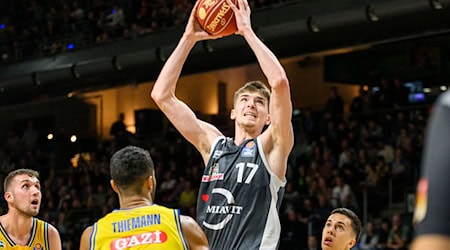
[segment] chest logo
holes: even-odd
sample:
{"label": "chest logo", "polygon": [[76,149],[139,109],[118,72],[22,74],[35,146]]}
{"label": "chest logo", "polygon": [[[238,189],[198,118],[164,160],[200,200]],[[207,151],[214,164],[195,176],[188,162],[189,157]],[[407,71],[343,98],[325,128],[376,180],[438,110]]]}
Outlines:
{"label": "chest logo", "polygon": [[256,149],[256,145],[253,141],[249,141],[242,150],[241,155],[243,157],[254,157],[255,155]]}
{"label": "chest logo", "polygon": [[225,197],[227,204],[223,205],[213,205],[209,204],[206,209],[206,214],[211,214],[226,215],[222,220],[216,223],[210,223],[205,221],[201,224],[207,228],[213,230],[219,230],[223,229],[228,222],[230,222],[234,215],[241,215],[243,207],[235,205],[235,200],[233,194],[229,191],[223,188],[214,188],[211,193],[214,194],[218,194]]}

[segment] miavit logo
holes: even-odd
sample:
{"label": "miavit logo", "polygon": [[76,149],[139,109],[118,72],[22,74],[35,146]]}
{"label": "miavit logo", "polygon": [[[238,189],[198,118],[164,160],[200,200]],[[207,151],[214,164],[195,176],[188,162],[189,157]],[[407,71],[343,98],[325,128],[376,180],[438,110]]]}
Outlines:
{"label": "miavit logo", "polygon": [[[209,214],[225,215],[223,219],[216,223],[209,222],[203,221],[203,225],[207,228],[214,230],[219,230],[223,229],[228,222],[232,219],[234,215],[240,215],[242,211],[243,207],[235,205],[235,201],[234,197],[231,192],[226,189],[222,188],[214,188],[211,193],[211,195],[217,194],[223,196],[226,200],[227,205],[213,205],[209,204],[206,209],[206,213]],[[206,194],[201,195],[203,202],[207,202],[210,198],[210,195]]]}

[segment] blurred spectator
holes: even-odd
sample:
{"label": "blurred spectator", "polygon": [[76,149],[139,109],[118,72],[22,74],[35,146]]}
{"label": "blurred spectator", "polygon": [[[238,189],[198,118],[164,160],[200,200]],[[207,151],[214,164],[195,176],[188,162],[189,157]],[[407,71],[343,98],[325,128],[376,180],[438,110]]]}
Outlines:
{"label": "blurred spectator", "polygon": [[377,249],[382,250],[386,250],[387,243],[388,241],[389,233],[391,229],[391,223],[389,219],[385,218],[383,218],[381,222],[381,224],[377,232],[378,240]]}
{"label": "blurred spectator", "polygon": [[361,85],[359,89],[359,94],[351,101],[349,110],[350,112],[350,116],[353,120],[354,119],[360,120],[366,117],[371,111],[371,105],[369,92],[364,90],[364,86]]}
{"label": "blurred spectator", "polygon": [[30,150],[31,151],[35,150],[35,149],[37,145],[39,133],[38,132],[34,127],[33,122],[29,121],[27,124],[27,126],[22,136],[21,140],[24,145],[26,150]]}
{"label": "blurred spectator", "polygon": [[387,250],[406,250],[408,249],[408,245],[410,242],[412,233],[410,227],[407,225],[403,223],[402,219],[400,214],[397,213],[392,216],[392,226],[389,232],[389,234],[387,242]]}
{"label": "blurred spectator", "polygon": [[126,128],[126,126],[124,122],[124,115],[125,114],[121,113],[119,115],[119,119],[115,122],[112,125],[110,131],[110,135],[112,135],[116,144],[116,148],[121,148],[129,144],[131,134]]}
{"label": "blurred spectator", "polygon": [[403,84],[399,79],[394,79],[393,84],[393,86],[390,91],[395,98],[393,98],[393,104],[395,108],[398,108],[403,107],[407,105],[408,99],[409,90]]}
{"label": "blurred spectator", "polygon": [[379,138],[377,141],[377,146],[378,150],[379,150],[377,154],[378,156],[382,156],[387,164],[391,164],[391,163],[394,159],[394,151],[393,147],[389,144],[385,143],[385,139],[383,138]]}
{"label": "blurred spectator", "polygon": [[339,94],[338,89],[335,85],[330,88],[330,96],[327,101],[325,105],[324,112],[328,112],[331,114],[331,118],[334,120],[338,120],[342,118],[344,111],[344,102],[342,98]]}
{"label": "blurred spectator", "polygon": [[285,193],[283,197],[282,207],[283,206],[285,211],[296,209],[300,206],[301,197],[300,193],[296,188],[295,190],[294,185],[292,182],[289,182],[286,184]]}
{"label": "blurred spectator", "polygon": [[345,183],[343,178],[341,176],[337,176],[335,179],[335,185],[332,190],[332,196],[335,202],[334,207],[346,207],[352,209],[352,211],[358,211],[358,206],[355,194],[351,187],[346,183]]}
{"label": "blurred spectator", "polygon": [[358,248],[360,250],[377,250],[378,240],[378,236],[375,232],[373,223],[369,221],[366,225],[364,230],[359,241]]}
{"label": "blurred spectator", "polygon": [[72,3],[72,7],[70,15],[71,19],[71,28],[73,32],[81,31],[83,26],[83,23],[85,15],[84,10],[77,4],[79,3],[75,1]]}
{"label": "blurred spectator", "polygon": [[181,192],[179,196],[178,206],[180,207],[181,211],[185,214],[189,214],[190,212],[190,208],[195,206],[197,199],[197,191],[192,188],[192,181],[188,180],[187,179],[184,183],[184,188]]}
{"label": "blurred spectator", "polygon": [[413,155],[412,148],[412,139],[410,135],[409,131],[407,127],[404,127],[400,129],[399,133],[396,138],[396,141],[395,146],[401,148],[403,152],[406,157],[410,157],[412,153]]}
{"label": "blurred spectator", "polygon": [[304,224],[299,221],[298,216],[295,209],[289,209],[287,212],[282,214],[281,222],[283,226],[281,227],[280,244],[280,249],[287,250],[296,250],[300,248],[305,246],[306,240],[306,228]]}
{"label": "blurred spectator", "polygon": [[309,235],[307,241],[307,247],[303,249],[308,250],[320,250],[319,242],[318,241],[317,236],[313,235]]}
{"label": "blurred spectator", "polygon": [[316,198],[317,198],[317,203],[318,204],[313,207],[313,213],[318,225],[324,225],[329,215],[333,209],[333,208],[330,203],[330,201],[327,195],[323,194],[318,194]]}
{"label": "blurred spectator", "polygon": [[125,26],[125,19],[124,15],[123,10],[119,5],[115,4],[112,9],[111,13],[106,16],[106,20],[109,22],[107,24],[111,30],[113,34],[119,34],[122,32],[118,32],[119,30],[124,28]]}

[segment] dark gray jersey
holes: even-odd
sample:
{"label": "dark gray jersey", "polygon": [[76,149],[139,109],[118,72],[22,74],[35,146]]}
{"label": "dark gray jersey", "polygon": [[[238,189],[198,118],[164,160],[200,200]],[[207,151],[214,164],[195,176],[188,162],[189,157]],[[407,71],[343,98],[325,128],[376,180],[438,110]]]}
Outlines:
{"label": "dark gray jersey", "polygon": [[428,122],[426,137],[423,154],[421,178],[417,188],[416,207],[414,213],[414,221],[417,222],[417,234],[437,234],[450,236],[450,197],[449,193],[450,189],[450,90],[441,95],[434,106],[432,114]]}
{"label": "dark gray jersey", "polygon": [[277,248],[281,229],[278,213],[284,191],[285,181],[280,180],[270,169],[258,138],[249,140],[236,147],[232,138],[219,137],[213,145],[213,149],[210,158],[203,175],[197,203],[197,220],[207,236],[211,250],[228,250],[243,249],[247,250],[260,249],[268,249],[272,250]]}

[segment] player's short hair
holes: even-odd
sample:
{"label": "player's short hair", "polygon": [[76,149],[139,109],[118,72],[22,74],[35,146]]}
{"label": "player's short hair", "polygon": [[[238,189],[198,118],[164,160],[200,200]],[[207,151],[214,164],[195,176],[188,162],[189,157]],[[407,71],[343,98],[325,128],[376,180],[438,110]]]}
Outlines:
{"label": "player's short hair", "polygon": [[7,191],[11,183],[11,182],[16,176],[25,174],[31,177],[34,177],[39,178],[39,172],[36,171],[31,169],[27,169],[21,168],[22,169],[17,169],[13,171],[12,171],[5,177],[3,187],[5,192]]}
{"label": "player's short hair", "polygon": [[119,189],[139,193],[141,189],[143,183],[147,180],[149,176],[153,175],[154,169],[154,165],[150,153],[146,150],[139,147],[133,146],[128,146],[121,149],[112,155],[110,163],[110,172],[111,178],[115,183]]}
{"label": "player's short hair", "polygon": [[360,220],[358,216],[351,210],[346,208],[336,208],[330,213],[333,214],[337,214],[335,213],[341,214],[345,216],[351,220],[351,225],[353,233],[354,232],[356,240],[356,244],[358,242],[361,234],[362,229],[362,225]]}
{"label": "player's short hair", "polygon": [[258,92],[260,93],[266,98],[269,103],[270,101],[270,97],[271,93],[270,90],[263,82],[256,80],[257,81],[252,81],[248,82],[243,86],[236,91],[234,95],[234,103],[236,103],[236,101],[239,96],[240,95],[245,92]]}

